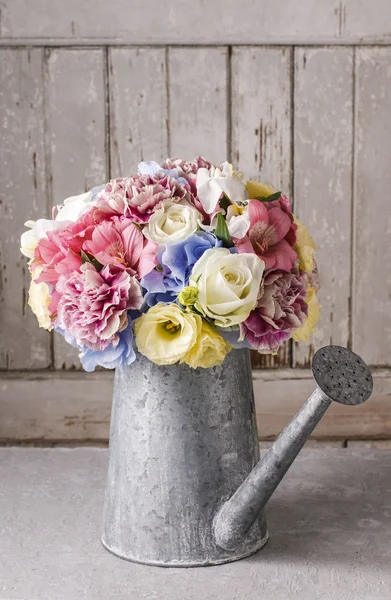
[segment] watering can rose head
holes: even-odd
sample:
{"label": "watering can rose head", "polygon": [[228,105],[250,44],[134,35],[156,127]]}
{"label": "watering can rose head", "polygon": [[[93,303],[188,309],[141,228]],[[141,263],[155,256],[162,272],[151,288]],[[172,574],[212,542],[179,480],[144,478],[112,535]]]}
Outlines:
{"label": "watering can rose head", "polygon": [[78,196],[70,197],[53,211],[53,218],[25,222],[29,229],[21,235],[21,251],[28,259],[32,279],[29,302],[41,327],[55,330],[79,350],[81,362],[87,371],[100,365],[111,369],[137,360],[137,351],[157,364],[185,363],[193,368],[219,365],[232,347],[254,348],[263,353],[275,353],[287,339],[307,340],[314,330],[319,313],[317,297],[318,277],[314,255],[315,245],[305,226],[293,216],[288,198],[268,185],[247,180],[227,162],[217,166],[198,156],[193,162],[170,158],[160,164],[153,161],[140,163],[138,173],[124,178],[118,178]]}

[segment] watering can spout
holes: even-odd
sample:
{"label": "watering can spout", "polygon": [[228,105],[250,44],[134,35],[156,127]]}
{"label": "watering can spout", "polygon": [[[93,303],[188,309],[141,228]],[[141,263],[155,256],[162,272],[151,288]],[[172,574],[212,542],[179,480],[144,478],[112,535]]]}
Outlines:
{"label": "watering can spout", "polygon": [[242,543],[261,510],[265,505],[279,484],[308,438],[330,405],[332,401],[347,405],[360,404],[369,398],[372,392],[373,384],[371,375],[366,365],[359,356],[344,348],[336,346],[329,346],[321,349],[315,354],[312,365],[312,371],[317,387],[293,419],[286,427],[263,458],[257,464],[242,484],[230,499],[225,502],[214,519],[214,534],[217,545],[226,550],[234,550]]}

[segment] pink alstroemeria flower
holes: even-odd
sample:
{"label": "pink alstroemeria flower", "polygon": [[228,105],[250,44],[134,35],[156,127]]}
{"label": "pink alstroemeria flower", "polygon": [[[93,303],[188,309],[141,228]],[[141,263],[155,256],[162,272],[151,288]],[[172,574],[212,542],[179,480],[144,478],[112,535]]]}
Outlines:
{"label": "pink alstroemeria flower", "polygon": [[288,272],[290,272],[297,258],[297,254],[290,245],[295,242],[295,226],[284,202],[285,196],[282,202],[280,200],[267,203],[256,200],[250,200],[248,206],[248,216],[250,223],[248,234],[241,239],[236,241],[239,253],[248,252],[255,252],[265,263],[267,269],[279,269]]}
{"label": "pink alstroemeria flower", "polygon": [[41,273],[39,277],[36,281],[38,283],[43,282],[55,285],[61,275],[69,276],[75,271],[79,270],[82,263],[81,251],[86,240],[90,239],[94,228],[93,211],[83,214],[76,222],[63,221],[63,228],[57,228],[46,232],[46,236],[41,238],[36,248],[31,268],[41,267]]}
{"label": "pink alstroemeria flower", "polygon": [[157,244],[145,238],[140,230],[131,219],[117,217],[97,224],[93,231],[91,240],[87,241],[83,247],[84,251],[92,255],[104,266],[111,264],[118,269],[125,270],[131,275],[140,278],[152,271],[157,264],[156,254]]}

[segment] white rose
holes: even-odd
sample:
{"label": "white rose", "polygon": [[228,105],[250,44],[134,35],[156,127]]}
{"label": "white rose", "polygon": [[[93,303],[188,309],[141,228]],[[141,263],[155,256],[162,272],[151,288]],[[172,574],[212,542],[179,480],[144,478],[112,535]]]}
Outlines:
{"label": "white rose", "polygon": [[198,288],[198,297],[195,307],[204,315],[214,320],[216,326],[225,328],[238,324],[246,320],[250,313],[255,307],[258,299],[265,266],[264,262],[256,255],[251,253],[233,254],[226,248],[214,248],[206,251],[194,266],[188,284]]}
{"label": "white rose", "polygon": [[239,175],[234,172],[231,164],[226,162],[219,168],[211,167],[211,169],[201,168],[198,170],[196,179],[197,195],[206,213],[212,215],[223,193],[234,203],[241,202],[248,198],[244,183]]}
{"label": "white rose", "polygon": [[197,221],[202,219],[202,215],[192,206],[186,203],[178,203],[167,200],[162,203],[161,208],[155,211],[152,215],[147,225],[143,230],[144,235],[149,239],[160,244],[164,244],[182,241],[197,230],[199,226]]}

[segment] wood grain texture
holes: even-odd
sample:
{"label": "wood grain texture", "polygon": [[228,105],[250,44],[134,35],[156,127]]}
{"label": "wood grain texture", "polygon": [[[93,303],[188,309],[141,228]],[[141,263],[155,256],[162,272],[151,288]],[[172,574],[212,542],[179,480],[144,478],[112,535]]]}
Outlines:
{"label": "wood grain texture", "polygon": [[41,0],[37,2],[27,2],[23,0],[3,0],[0,38],[5,44],[14,39],[37,43],[74,44],[78,42],[89,43],[100,41],[117,44],[286,44],[390,43],[391,38],[391,5],[388,0],[331,0],[324,2],[317,0],[303,0],[299,3],[282,0],[264,0],[258,3],[251,0],[226,0],[223,8],[220,2],[213,1],[206,4],[201,0],[171,0],[169,4],[154,0],[134,0],[130,2],[126,0],[84,0],[82,4],[77,0]]}
{"label": "wood grain texture", "polygon": [[[108,441],[113,379],[111,372],[89,374],[63,371],[51,373],[0,373],[0,442],[27,441],[53,442],[58,441]],[[333,404],[315,430],[311,439],[317,440],[334,439],[391,439],[390,403],[391,399],[391,371],[374,372],[374,394],[368,402],[355,407]],[[275,438],[294,415],[314,389],[314,382],[308,370],[259,371],[254,373],[254,385],[258,430],[260,439],[266,440]]]}
{"label": "wood grain texture", "polygon": [[[105,150],[105,103],[106,93],[104,73],[104,59],[103,50],[97,49],[77,50],[58,49],[46,51],[46,77],[50,164],[52,185],[52,204],[61,204],[65,198],[82,193],[108,180]],[[54,336],[55,368],[67,368],[80,367],[77,351],[65,342],[61,336]]]}
{"label": "wood grain texture", "polygon": [[321,286],[319,297],[322,310],[316,333],[309,344],[302,343],[294,345],[294,365],[299,366],[309,366],[315,351],[325,344],[349,345],[351,277],[351,260],[352,156],[353,125],[352,114],[353,90],[353,50],[349,48],[299,48],[295,50],[294,147],[295,214],[307,226],[317,245],[316,257],[320,274]]}
{"label": "wood grain texture", "polygon": [[232,158],[236,167],[243,172],[247,178],[261,180],[291,196],[291,133],[290,129],[291,121],[291,49],[284,48],[243,47],[245,48],[233,48],[232,59]]}
{"label": "wood grain texture", "polygon": [[25,228],[25,221],[44,217],[47,213],[47,204],[44,141],[44,121],[42,73],[42,49],[27,50],[0,50],[0,125],[1,129],[0,174],[0,369],[32,369],[48,367],[51,363],[50,346],[50,334],[39,328],[35,317],[27,304],[31,277],[28,271],[27,259],[20,253],[20,237]]}
{"label": "wood grain texture", "polygon": [[[291,166],[291,59],[292,49],[286,48],[244,47],[246,48],[233,48],[232,63],[232,159],[235,166],[249,178],[263,181],[291,196],[292,187]],[[276,356],[252,353],[253,368],[290,366],[291,355],[289,342],[283,345]]]}
{"label": "wood grain texture", "polygon": [[391,92],[391,48],[370,48],[357,50],[356,61],[356,123],[355,154],[355,260],[353,304],[353,347],[368,363],[376,365],[389,365],[391,361],[390,347],[391,337],[391,271],[389,267],[391,259],[391,213],[389,193],[391,185]]}
{"label": "wood grain texture", "polygon": [[109,50],[110,115],[111,171],[111,177],[123,176],[136,172],[138,163],[143,160],[153,160],[160,162],[168,156],[168,118],[166,68],[166,52],[163,48],[155,49],[150,48],[144,49],[116,48]]}
{"label": "wood grain texture", "polygon": [[168,53],[169,77],[169,132],[170,138],[169,149],[171,156],[179,156],[190,160],[199,155],[203,155],[209,160],[218,164],[227,159],[227,131],[228,79],[227,75],[228,59],[228,52],[226,48],[170,48]]}

